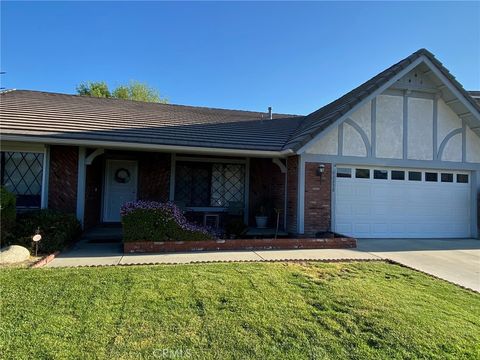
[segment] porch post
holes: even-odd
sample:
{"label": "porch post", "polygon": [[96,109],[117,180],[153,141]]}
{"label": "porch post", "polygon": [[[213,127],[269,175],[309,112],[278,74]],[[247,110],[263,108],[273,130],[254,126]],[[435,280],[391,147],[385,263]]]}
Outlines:
{"label": "porch post", "polygon": [[245,167],[245,176],[244,197],[244,202],[245,200],[244,209],[244,223],[248,225],[249,217],[249,193],[250,183],[249,185],[250,179],[250,158],[246,158]]}
{"label": "porch post", "polygon": [[49,145],[45,145],[44,151],[43,168],[42,178],[41,201],[41,208],[44,209],[48,208],[49,177],[50,161],[50,147]]}
{"label": "porch post", "polygon": [[86,176],[86,166],[85,159],[86,151],[85,147],[79,147],[78,158],[77,184],[77,198],[76,215],[81,225],[83,230],[84,224],[84,214],[85,198]]}
{"label": "porch post", "polygon": [[284,227],[284,231],[287,232],[287,217],[288,197],[288,158],[286,158],[285,161],[285,165],[284,184]]}
{"label": "porch post", "polygon": [[169,193],[169,201],[174,201],[175,191],[175,179],[176,159],[176,155],[175,153],[171,153],[171,163],[170,174]]}
{"label": "porch post", "polygon": [[297,205],[298,203],[297,210],[297,230],[298,234],[304,234],[304,221],[305,205],[304,207],[305,199],[305,158],[304,154],[300,154],[298,161],[298,188]]}

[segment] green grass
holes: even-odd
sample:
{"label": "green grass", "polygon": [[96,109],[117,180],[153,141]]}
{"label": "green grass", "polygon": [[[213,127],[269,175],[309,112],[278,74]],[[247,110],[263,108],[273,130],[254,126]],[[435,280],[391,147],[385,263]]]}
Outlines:
{"label": "green grass", "polygon": [[256,263],[62,269],[2,269],[0,276],[1,299],[0,320],[0,358],[5,359],[138,359],[175,358],[224,359],[402,359],[406,358],[475,359],[480,358],[480,295],[402,267],[379,262],[369,263]]}

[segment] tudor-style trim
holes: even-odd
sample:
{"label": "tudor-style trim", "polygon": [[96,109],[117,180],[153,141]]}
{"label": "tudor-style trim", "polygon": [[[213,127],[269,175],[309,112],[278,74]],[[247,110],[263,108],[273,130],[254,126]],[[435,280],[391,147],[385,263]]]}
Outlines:
{"label": "tudor-style trim", "polygon": [[427,59],[424,55],[422,55],[402,70],[400,71],[388,81],[370,94],[340,117],[321,132],[316,135],[300,148],[297,152],[299,154],[305,153],[308,148],[314,143],[318,141],[325,136],[328,132],[336,127],[341,123],[354,112],[359,108],[360,108],[368,102],[382,93],[387,89],[400,78],[405,75],[414,68]]}
{"label": "tudor-style trim", "polygon": [[344,126],[342,122],[338,127],[338,147],[337,152],[339,156],[342,156],[343,154],[343,148],[344,130]]}
{"label": "tudor-style trim", "polygon": [[391,88],[386,90],[381,94],[385,95],[398,96],[403,96],[404,92],[408,90],[409,92],[408,96],[411,98],[426,99],[428,99],[433,100],[438,93],[439,92],[433,93],[429,92],[429,93],[411,89],[403,90],[399,89],[391,89]]}
{"label": "tudor-style trim", "polygon": [[377,104],[376,103],[376,98],[373,98],[371,102],[371,155],[374,159],[376,156],[376,108]]}
{"label": "tudor-style trim", "polygon": [[[450,139],[454,136],[458,134],[462,134],[463,130],[462,128],[458,128],[451,131],[451,132],[447,134],[441,143],[437,154],[437,159],[441,161],[443,154],[444,149]],[[462,153],[463,153],[463,149],[462,148]],[[462,160],[463,158],[463,154],[462,155]],[[464,160],[461,161],[465,162]]]}
{"label": "tudor-style trim", "polygon": [[403,144],[403,158],[404,160],[408,159],[408,105],[409,91],[407,90],[408,91],[404,91],[403,98],[403,136],[402,140]]}
{"label": "tudor-style trim", "polygon": [[85,159],[86,151],[85,147],[79,147],[78,156],[78,160],[77,183],[77,197],[76,216],[80,223],[83,229],[84,223],[85,198],[86,178],[86,166]]}
{"label": "tudor-style trim", "polygon": [[105,141],[82,139],[63,139],[45,136],[31,136],[7,134],[0,134],[0,141],[13,141],[65,145],[99,147],[123,150],[138,150],[136,151],[146,150],[163,152],[194,153],[208,155],[212,154],[219,155],[262,157],[285,157],[294,154],[293,149],[288,149],[280,151],[220,148],[170,145],[142,143],[113,141]]}
{"label": "tudor-style trim", "polygon": [[[469,112],[461,115],[466,116],[471,114],[480,122],[480,113],[450,81],[425,55],[421,55],[415,60],[395,75],[388,81],[363,99],[335,121],[322,131],[316,135],[300,148],[297,152],[298,154],[303,153],[314,143],[318,141],[326,135],[331,130],[336,127],[341,123],[355,111],[366,103],[384,92],[394,84],[395,82],[421,63],[425,63],[432,71],[444,84],[436,88],[440,90],[447,88],[452,92],[454,96],[458,97],[463,105],[466,107]],[[476,126],[472,128],[477,128]]]}
{"label": "tudor-style trim", "polygon": [[371,157],[371,149],[370,142],[367,136],[362,128],[350,118],[347,118],[344,122],[343,124],[347,124],[351,126],[361,137],[364,143],[366,151],[366,157]]}
{"label": "tudor-style trim", "polygon": [[437,160],[438,158],[438,152],[437,154],[438,148],[438,100],[439,96],[437,94],[433,100],[433,160]]}

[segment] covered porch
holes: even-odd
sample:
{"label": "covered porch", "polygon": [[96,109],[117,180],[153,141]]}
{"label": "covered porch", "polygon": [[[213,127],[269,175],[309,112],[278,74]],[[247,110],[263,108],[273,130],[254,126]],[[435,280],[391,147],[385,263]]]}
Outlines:
{"label": "covered porch", "polygon": [[[189,220],[198,224],[212,228],[221,236],[226,236],[235,228],[245,226],[244,236],[260,237],[287,236],[287,159],[213,154],[176,153],[86,148],[80,147],[79,152],[77,215],[86,230],[104,224],[113,224],[121,222],[120,209],[125,202],[136,200],[146,200],[163,202],[171,201],[181,208]],[[265,227],[258,228],[254,217],[260,214],[266,216],[267,220]]]}

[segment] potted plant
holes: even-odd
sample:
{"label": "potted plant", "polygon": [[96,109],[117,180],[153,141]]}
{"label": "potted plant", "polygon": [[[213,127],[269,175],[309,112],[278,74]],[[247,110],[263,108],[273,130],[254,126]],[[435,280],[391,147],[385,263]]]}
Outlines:
{"label": "potted plant", "polygon": [[259,206],[255,217],[256,221],[257,228],[262,229],[266,228],[267,226],[268,218],[268,214],[265,206],[264,205],[260,205],[262,206]]}

